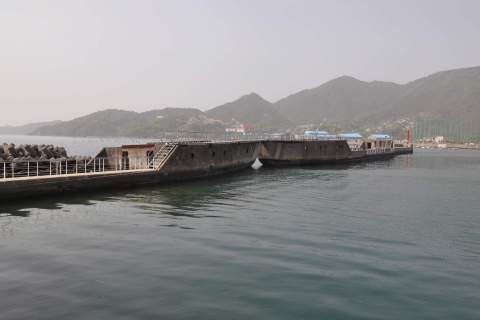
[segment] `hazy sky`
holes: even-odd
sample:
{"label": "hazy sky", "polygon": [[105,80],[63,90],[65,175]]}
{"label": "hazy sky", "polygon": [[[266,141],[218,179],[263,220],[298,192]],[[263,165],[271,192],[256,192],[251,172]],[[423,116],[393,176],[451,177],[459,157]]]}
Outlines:
{"label": "hazy sky", "polygon": [[297,91],[317,86],[326,81],[345,74],[364,80],[383,80],[403,83],[445,69],[480,65],[480,1],[400,0],[395,1],[379,0],[312,1],[302,0],[243,0],[101,1],[43,1],[0,0],[0,125],[59,119],[66,120],[105,108],[118,108],[140,111],[165,107],[195,107],[206,109],[222,104],[254,91],[272,102]]}

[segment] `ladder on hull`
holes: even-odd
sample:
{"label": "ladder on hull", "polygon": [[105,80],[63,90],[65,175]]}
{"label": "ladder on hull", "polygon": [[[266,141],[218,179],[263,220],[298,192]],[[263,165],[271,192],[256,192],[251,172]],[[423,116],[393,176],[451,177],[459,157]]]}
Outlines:
{"label": "ladder on hull", "polygon": [[150,163],[150,168],[157,170],[157,171],[161,169],[174,152],[177,149],[178,145],[173,143],[166,143],[159,149],[155,155]]}

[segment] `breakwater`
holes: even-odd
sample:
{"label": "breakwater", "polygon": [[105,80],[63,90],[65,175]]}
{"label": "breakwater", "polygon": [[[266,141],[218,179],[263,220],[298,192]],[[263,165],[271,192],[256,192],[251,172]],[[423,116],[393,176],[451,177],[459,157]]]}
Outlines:
{"label": "breakwater", "polygon": [[36,160],[63,159],[67,159],[67,153],[65,148],[51,145],[31,145],[29,144],[16,146],[15,144],[11,143],[5,143],[0,146],[0,160],[5,161],[13,161]]}
{"label": "breakwater", "polygon": [[93,159],[49,161],[29,160],[21,164],[13,162],[0,162],[0,199],[8,199],[55,194],[68,192],[85,191],[103,188],[128,188],[136,186],[208,177],[237,171],[250,167],[257,158],[266,166],[316,164],[364,161],[392,157],[398,154],[412,152],[411,147],[394,147],[390,144],[366,145],[353,150],[345,140],[259,140],[252,141],[211,142],[207,141],[156,143],[103,148]]}

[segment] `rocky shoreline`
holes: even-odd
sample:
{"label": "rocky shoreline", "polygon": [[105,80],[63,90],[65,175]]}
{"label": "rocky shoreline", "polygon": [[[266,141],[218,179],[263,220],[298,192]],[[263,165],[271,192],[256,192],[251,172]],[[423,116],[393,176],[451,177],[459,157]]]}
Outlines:
{"label": "rocky shoreline", "polygon": [[41,144],[43,145],[32,145],[28,144],[16,146],[15,144],[11,143],[3,143],[0,147],[0,161],[4,161],[8,162],[15,161],[33,161],[56,160],[68,160],[72,159],[79,160],[86,160],[88,157],[69,157],[65,148],[63,147]]}

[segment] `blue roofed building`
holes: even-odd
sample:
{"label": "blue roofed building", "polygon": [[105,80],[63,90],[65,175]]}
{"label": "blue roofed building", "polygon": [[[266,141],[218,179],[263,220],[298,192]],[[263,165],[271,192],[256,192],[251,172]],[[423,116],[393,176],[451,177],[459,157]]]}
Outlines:
{"label": "blue roofed building", "polygon": [[338,135],[341,138],[349,140],[350,139],[361,139],[364,137],[359,133],[342,133]]}
{"label": "blue roofed building", "polygon": [[377,133],[369,136],[368,139],[375,140],[390,140],[392,139],[390,135],[381,133]]}
{"label": "blue roofed building", "polygon": [[334,140],[338,137],[335,135],[330,134],[326,131],[314,130],[308,130],[304,132],[303,138],[317,139],[324,140]]}
{"label": "blue roofed building", "polygon": [[393,139],[390,135],[382,133],[378,133],[370,135],[366,141],[367,145],[367,153],[380,153],[389,152],[393,147]]}
{"label": "blue roofed building", "polygon": [[312,136],[319,137],[328,135],[330,134],[326,131],[312,130],[307,130],[309,131],[305,131],[304,134],[306,136]]}

